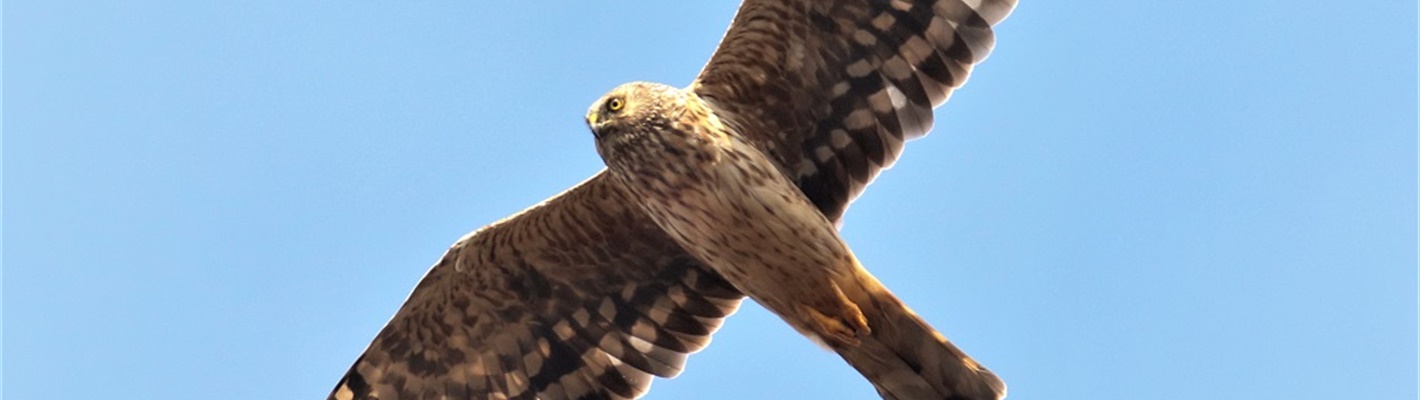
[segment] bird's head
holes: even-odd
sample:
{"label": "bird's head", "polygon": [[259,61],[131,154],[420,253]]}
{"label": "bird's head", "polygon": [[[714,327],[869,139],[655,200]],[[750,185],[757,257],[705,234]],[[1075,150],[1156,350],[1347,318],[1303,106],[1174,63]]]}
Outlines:
{"label": "bird's head", "polygon": [[661,84],[642,82],[633,82],[618,86],[594,102],[586,114],[586,120],[594,135],[599,140],[611,138],[627,130],[648,124],[663,123],[683,104],[683,96],[680,90]]}
{"label": "bird's head", "polygon": [[641,82],[633,82],[619,86],[595,101],[586,114],[586,121],[596,140],[597,150],[609,167],[614,167],[617,160],[626,158],[643,159],[652,155],[645,152],[676,146],[677,137],[695,133],[685,132],[678,126],[686,108],[687,97],[683,91],[661,84]]}

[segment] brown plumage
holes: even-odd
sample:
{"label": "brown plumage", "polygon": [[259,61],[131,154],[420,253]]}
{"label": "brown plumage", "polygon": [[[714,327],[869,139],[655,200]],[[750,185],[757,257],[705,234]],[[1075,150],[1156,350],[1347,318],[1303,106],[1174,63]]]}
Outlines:
{"label": "brown plumage", "polygon": [[993,46],[991,26],[1007,16],[1015,0],[863,1],[746,1],[702,75],[684,91],[653,84],[627,84],[595,103],[588,117],[609,170],[547,201],[460,239],[426,275],[406,302],[330,394],[331,399],[514,398],[636,398],[648,391],[653,376],[674,377],[747,293],[803,332],[832,348],[870,380],[886,399],[990,399],[1004,396],[1004,385],[916,316],[859,265],[833,227],[852,199],[901,153],[904,142],[929,131],[933,107],[943,102]]}
{"label": "brown plumage", "polygon": [[720,121],[713,109],[694,94],[657,84],[631,83],[615,89],[592,107],[587,118],[597,138],[597,147],[615,180],[623,185],[652,220],[693,257],[804,334],[839,353],[874,385],[885,399],[996,399],[1004,396],[1005,386],[998,377],[978,365],[913,313],[859,264],[832,224],[762,152]]}

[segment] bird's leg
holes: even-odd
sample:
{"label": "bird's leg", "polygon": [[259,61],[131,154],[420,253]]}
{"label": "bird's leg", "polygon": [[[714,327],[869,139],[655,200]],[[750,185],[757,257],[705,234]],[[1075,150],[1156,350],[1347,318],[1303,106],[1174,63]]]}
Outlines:
{"label": "bird's leg", "polygon": [[[871,334],[871,329],[858,306],[847,298],[837,284],[829,283],[833,290],[834,298],[816,304],[804,303],[800,304],[801,314],[807,316],[807,320],[814,325],[810,329],[828,343],[831,347],[848,346],[857,346],[861,335]],[[823,313],[820,309],[827,309],[828,313]]]}

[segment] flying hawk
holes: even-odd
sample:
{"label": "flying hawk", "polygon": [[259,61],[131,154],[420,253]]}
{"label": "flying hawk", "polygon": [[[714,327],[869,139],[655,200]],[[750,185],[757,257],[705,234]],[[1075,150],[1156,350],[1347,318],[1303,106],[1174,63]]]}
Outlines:
{"label": "flying hawk", "polygon": [[1005,383],[959,350],[906,307],[859,264],[833,226],[854,197],[901,153],[905,141],[925,135],[932,125],[932,110],[964,83],[973,65],[986,58],[994,43],[992,27],[1010,13],[1016,0],[863,1],[745,0],[708,65],[687,89],[643,82],[622,85],[595,102],[585,116],[608,168],[564,193],[459,239],[430,271],[330,394],[330,399],[630,399],[646,394],[654,376],[673,377],[682,371],[687,355],[706,347],[712,334],[747,294],[807,336],[837,352],[871,382],[885,399],[999,399],[1005,396]]}

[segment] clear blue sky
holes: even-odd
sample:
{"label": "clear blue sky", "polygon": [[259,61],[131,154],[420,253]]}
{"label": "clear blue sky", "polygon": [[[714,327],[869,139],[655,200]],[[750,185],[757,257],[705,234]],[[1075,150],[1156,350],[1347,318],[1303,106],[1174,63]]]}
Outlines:
{"label": "clear blue sky", "polygon": [[[559,192],[602,168],[581,115],[593,99],[626,80],[687,84],[708,57],[736,8],[736,1],[423,2],[153,1],[91,2],[6,1],[4,29],[4,394],[10,399],[296,399],[323,397],[445,248],[463,234]],[[1416,399],[1416,348],[1416,6],[1413,1],[1075,2],[1028,0],[999,28],[996,51],[943,109],[931,136],[911,143],[902,160],[869,188],[847,215],[843,234],[863,262],[921,314],[1007,381],[1013,399]],[[805,341],[756,305],[747,303],[678,379],[655,382],[651,399],[871,398],[872,389],[840,360]]]}

